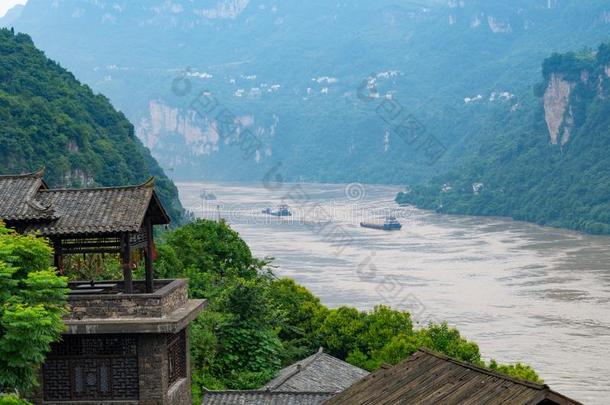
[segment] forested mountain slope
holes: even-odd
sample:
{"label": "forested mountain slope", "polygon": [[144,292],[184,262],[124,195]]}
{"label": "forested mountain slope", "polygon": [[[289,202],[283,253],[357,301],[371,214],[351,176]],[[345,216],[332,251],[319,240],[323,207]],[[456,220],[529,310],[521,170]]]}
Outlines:
{"label": "forested mountain slope", "polygon": [[54,187],[76,187],[136,184],[144,181],[153,174],[157,180],[157,191],[174,220],[180,220],[183,208],[179,202],[176,188],[134,134],[134,128],[122,113],[116,111],[104,96],[94,94],[89,87],[78,82],[73,75],[51,60],[35,47],[30,37],[24,34],[15,34],[9,29],[0,29],[0,173],[18,173],[26,171],[34,171],[46,165],[46,180]]}
{"label": "forested mountain slope", "polygon": [[576,53],[555,54],[543,62],[543,82],[536,85],[532,93],[521,100],[511,113],[499,112],[491,120],[478,150],[466,159],[458,170],[436,178],[424,186],[416,186],[398,196],[397,201],[448,213],[509,216],[518,219],[594,233],[610,234],[610,118],[610,45],[600,45],[599,50]]}
{"label": "forested mountain slope", "polygon": [[[176,177],[187,179],[261,180],[270,168],[281,162],[283,178],[321,181],[396,183],[412,182],[452,167],[457,158],[474,144],[489,111],[499,107],[508,110],[515,104],[514,94],[522,94],[539,75],[539,61],[551,53],[597,45],[610,36],[610,5],[604,0],[429,0],[409,1],[245,0],[30,0],[10,25],[31,35],[38,46],[96,90],[108,95],[136,126],[136,133],[165,169],[174,168]],[[378,111],[379,101],[389,97],[404,108],[398,119],[411,115],[449,150],[432,166],[419,147],[404,141]],[[230,126],[255,134],[261,142],[255,153],[249,154],[218,133]],[[218,100],[218,108],[196,114],[191,106],[195,98],[204,89]],[[357,96],[359,87],[367,77],[375,83],[377,99],[366,102]],[[178,77],[187,79],[190,87],[171,86]]]}

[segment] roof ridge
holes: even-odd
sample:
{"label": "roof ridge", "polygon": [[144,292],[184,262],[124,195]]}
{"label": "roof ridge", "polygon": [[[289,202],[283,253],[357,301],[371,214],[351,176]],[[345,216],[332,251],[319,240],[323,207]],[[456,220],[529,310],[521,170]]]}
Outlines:
{"label": "roof ridge", "polygon": [[30,178],[28,177],[37,178],[41,178],[44,176],[45,170],[45,166],[42,166],[41,168],[33,172],[17,174],[8,174],[0,175],[0,178]]}
{"label": "roof ridge", "polygon": [[[326,354],[323,351],[323,347],[319,347],[318,351],[314,354],[304,359],[299,363],[297,363],[297,367],[300,363],[301,366],[299,371],[302,371],[308,367],[316,360]],[[331,357],[333,356],[328,356]]]}
{"label": "roof ridge", "polygon": [[547,384],[540,384],[516,378],[485,368],[474,365],[474,364],[459,360],[441,353],[423,347],[419,347],[418,351],[456,364],[473,370],[479,372],[503,379],[532,388],[542,390],[551,390]]}
{"label": "roof ridge", "polygon": [[320,347],[316,353],[292,365],[288,366],[289,367],[295,366],[295,370],[287,375],[277,383],[267,387],[266,388],[267,391],[271,391],[277,389],[285,383],[290,379],[298,374],[304,370],[309,366],[319,357],[323,354],[323,347]]}
{"label": "roof ridge", "polygon": [[44,205],[39,201],[34,198],[29,198],[31,199],[26,200],[26,204],[33,209],[37,211],[46,212],[52,212],[54,211],[51,204],[45,205],[47,206]]}
{"label": "roof ridge", "polygon": [[77,192],[100,191],[116,190],[135,189],[142,189],[146,188],[153,189],[155,184],[155,177],[151,176],[148,180],[143,183],[134,185],[118,186],[91,187],[85,188],[57,188],[51,189],[39,190],[39,192]]}

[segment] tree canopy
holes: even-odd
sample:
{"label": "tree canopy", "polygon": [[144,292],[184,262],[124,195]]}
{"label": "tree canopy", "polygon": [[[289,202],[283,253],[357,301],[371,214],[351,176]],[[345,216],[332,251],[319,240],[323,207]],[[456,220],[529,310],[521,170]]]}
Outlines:
{"label": "tree canopy", "polygon": [[67,289],[67,282],[65,278],[57,276],[55,270],[49,266],[52,250],[45,241],[34,236],[21,236],[6,228],[0,222],[0,392],[29,392],[37,383],[37,369],[43,362],[52,342],[59,340],[61,333],[64,329],[62,318],[66,301]]}

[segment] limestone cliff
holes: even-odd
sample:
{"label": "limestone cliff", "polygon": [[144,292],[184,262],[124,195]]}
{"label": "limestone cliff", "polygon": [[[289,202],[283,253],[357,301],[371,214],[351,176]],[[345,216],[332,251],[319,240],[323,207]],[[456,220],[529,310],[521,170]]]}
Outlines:
{"label": "limestone cliff", "polygon": [[569,125],[565,125],[561,140],[558,139],[561,127],[564,123],[569,124],[571,120],[573,124],[573,118],[565,120],[571,93],[574,86],[575,85],[567,81],[557,74],[553,74],[551,77],[543,98],[544,102],[545,117],[549,132],[552,145],[556,144],[560,141],[562,145],[568,141],[570,136],[570,130]]}
{"label": "limestone cliff", "polygon": [[216,125],[214,121],[210,121],[205,119],[198,123],[194,112],[184,113],[175,108],[168,106],[164,102],[157,100],[149,101],[149,115],[141,120],[137,128],[137,135],[148,148],[152,150],[158,150],[163,143],[166,136],[176,136],[180,138],[188,148],[191,153],[196,156],[206,155],[218,150],[218,144],[219,138],[218,133],[214,129]]}
{"label": "limestone cliff", "polygon": [[563,145],[567,144],[586,119],[588,106],[596,101],[607,100],[610,94],[610,47],[604,44],[597,52],[569,53],[563,55],[555,54],[546,60],[543,65],[543,73],[545,80],[541,86],[545,91],[541,95],[544,108],[544,116],[547,126],[551,145]]}
{"label": "limestone cliff", "polygon": [[[136,129],[137,137],[168,167],[173,167],[188,163],[188,159],[210,156],[219,152],[224,148],[234,148],[241,151],[239,143],[234,143],[247,131],[254,135],[261,143],[256,153],[255,162],[259,162],[263,156],[272,156],[272,149],[264,142],[275,137],[279,121],[279,116],[273,115],[268,125],[261,125],[253,115],[235,115],[233,123],[221,122],[217,116],[202,116],[193,110],[185,110],[172,106],[161,100],[153,100],[149,102],[147,115],[140,119]],[[228,132],[232,127],[234,131],[232,136]]]}

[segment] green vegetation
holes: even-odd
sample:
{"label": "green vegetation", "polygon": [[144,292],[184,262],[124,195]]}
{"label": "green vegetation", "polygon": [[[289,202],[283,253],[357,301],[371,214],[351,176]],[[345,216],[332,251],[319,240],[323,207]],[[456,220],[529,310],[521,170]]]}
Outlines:
{"label": "green vegetation", "polygon": [[53,187],[105,186],[143,183],[151,174],[157,178],[156,189],[173,220],[181,220],[182,208],[177,196],[177,189],[166,176],[147,150],[135,136],[133,127],[122,113],[116,111],[103,95],[94,95],[89,87],[80,83],[68,72],[36,49],[29,36],[22,34],[15,35],[9,30],[0,28],[0,123],[0,173],[14,173],[37,170],[43,166],[47,167],[46,178]]}
{"label": "green vegetation", "polygon": [[[66,278],[57,276],[54,270],[49,265],[52,250],[44,240],[31,236],[21,236],[7,229],[0,222],[0,393],[27,392],[37,384],[37,369],[43,362],[52,342],[59,340],[64,327],[62,320],[67,292]],[[0,397],[0,404],[20,404],[19,400],[13,396]]]}
{"label": "green vegetation", "polygon": [[5,394],[0,394],[0,405],[31,405],[31,403],[21,398],[15,394],[3,395]]}
{"label": "green vegetation", "polygon": [[[348,307],[329,309],[305,288],[288,279],[277,279],[269,269],[269,261],[254,258],[245,242],[223,222],[199,220],[163,235],[164,241],[158,245],[159,258],[156,263],[156,277],[189,277],[191,297],[209,299],[209,305],[191,327],[191,351],[193,370],[193,387],[195,404],[199,400],[203,387],[210,389],[256,389],[268,382],[281,367],[295,362],[313,353],[321,346],[332,355],[369,370],[375,370],[383,363],[396,364],[423,346],[462,360],[483,366],[478,346],[462,337],[458,331],[444,324],[414,330],[409,313],[381,306],[367,312]],[[489,367],[504,373],[534,381],[541,381],[533,369],[525,365],[504,366],[492,361]]]}
{"label": "green vegetation", "polygon": [[[610,148],[610,79],[606,70],[610,60],[610,44],[599,46],[598,53],[589,51],[552,56],[543,63],[544,81],[535,87],[534,94],[522,98],[516,111],[499,111],[494,115],[476,151],[465,158],[459,169],[412,188],[396,197],[399,203],[411,204],[445,213],[504,216],[552,226],[564,227],[595,234],[610,234],[610,156],[606,153]],[[552,145],[545,119],[542,97],[548,87],[552,74],[566,81],[573,87],[559,132],[559,141],[567,130],[570,134],[569,141]],[[478,193],[474,193],[473,186],[476,182],[483,184]]]}

